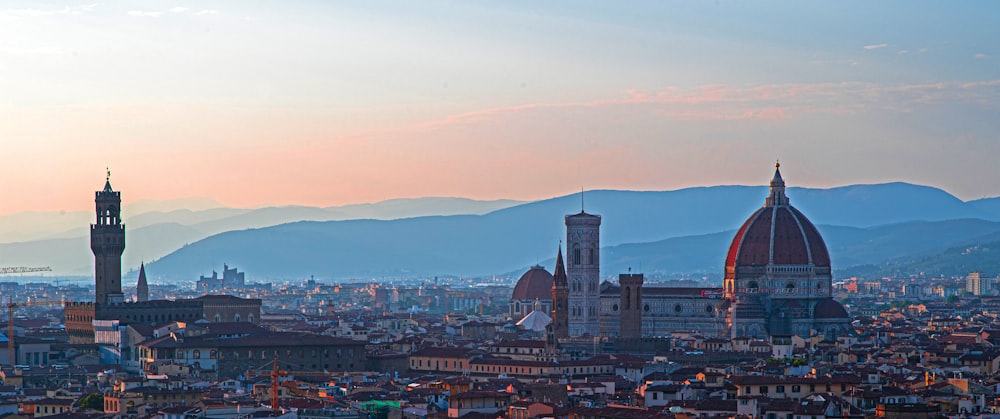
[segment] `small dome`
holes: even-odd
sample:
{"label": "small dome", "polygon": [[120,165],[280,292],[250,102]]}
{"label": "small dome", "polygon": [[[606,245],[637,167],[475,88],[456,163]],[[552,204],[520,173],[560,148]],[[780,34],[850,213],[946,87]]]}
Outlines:
{"label": "small dome", "polygon": [[541,266],[536,265],[523,274],[515,285],[511,298],[511,300],[551,300],[551,295],[554,280],[552,275]]}
{"label": "small dome", "polygon": [[850,318],[845,308],[840,303],[828,298],[820,301],[816,306],[814,312],[814,319],[841,319]]}

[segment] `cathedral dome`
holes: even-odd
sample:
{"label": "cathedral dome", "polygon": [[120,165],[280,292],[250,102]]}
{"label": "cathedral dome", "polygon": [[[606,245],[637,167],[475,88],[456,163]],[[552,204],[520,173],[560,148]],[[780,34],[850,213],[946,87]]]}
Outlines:
{"label": "cathedral dome", "polygon": [[541,266],[537,265],[532,267],[520,277],[514,288],[511,298],[511,300],[551,300],[552,296],[553,276]]}
{"label": "cathedral dome", "polygon": [[784,195],[784,183],[776,167],[774,178],[771,182],[771,194],[766,200],[765,205],[750,216],[737,232],[729,248],[726,260],[727,272],[738,266],[800,265],[812,265],[816,267],[830,267],[830,259],[826,246],[818,230],[803,214],[789,204],[788,198]]}
{"label": "cathedral dome", "polygon": [[838,302],[828,298],[820,301],[816,306],[814,310],[814,319],[841,319],[850,318],[845,308]]}

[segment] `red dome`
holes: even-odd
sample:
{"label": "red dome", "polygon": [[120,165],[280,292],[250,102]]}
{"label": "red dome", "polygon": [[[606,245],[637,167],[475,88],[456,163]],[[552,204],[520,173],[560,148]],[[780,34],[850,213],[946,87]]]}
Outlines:
{"label": "red dome", "polygon": [[845,308],[838,302],[830,298],[819,301],[814,310],[814,319],[839,319],[850,318],[850,317]]}
{"label": "red dome", "polygon": [[726,261],[726,267],[747,266],[765,266],[771,263],[778,265],[801,265],[830,266],[830,258],[824,242],[816,227],[800,212],[792,206],[765,206],[754,213],[737,232],[730,246]]}
{"label": "red dome", "polygon": [[816,227],[800,212],[790,205],[784,191],[785,185],[776,164],[775,175],[770,184],[771,190],[770,196],[765,200],[765,206],[751,215],[738,231],[731,244],[726,259],[726,268],[741,266],[794,265],[813,265],[819,267],[830,267],[830,258],[824,242]]}
{"label": "red dome", "polygon": [[511,300],[551,300],[551,295],[554,280],[552,275],[541,266],[536,265],[523,274],[515,285]]}

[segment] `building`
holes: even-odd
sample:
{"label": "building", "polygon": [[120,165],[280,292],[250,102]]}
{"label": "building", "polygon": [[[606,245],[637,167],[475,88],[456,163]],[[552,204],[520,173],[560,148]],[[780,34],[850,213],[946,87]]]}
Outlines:
{"label": "building", "polygon": [[802,213],[790,205],[779,169],[781,165],[777,165],[764,206],[752,214],[736,233],[726,257],[724,288],[725,297],[734,302],[727,319],[731,337],[767,338],[770,334],[808,336],[818,333],[831,337],[847,334],[851,331],[848,314],[842,305],[832,299],[831,287],[832,283],[830,258],[825,244],[818,230]]}
{"label": "building", "polygon": [[522,275],[517,282],[512,293],[509,308],[509,312],[510,316],[515,322],[520,320],[535,310],[536,303],[540,304],[542,310],[546,313],[551,312],[552,308],[552,301],[551,290],[553,286],[553,276],[540,265],[535,265]]}
{"label": "building", "polygon": [[94,320],[119,320],[123,326],[131,323],[162,324],[175,321],[192,322],[203,319],[216,322],[258,322],[260,318],[261,299],[246,299],[230,296],[205,296],[191,300],[148,300],[148,285],[145,280],[145,268],[141,267],[137,284],[137,297],[147,300],[126,303],[121,288],[121,258],[125,245],[125,231],[121,216],[121,196],[119,191],[114,191],[108,177],[103,189],[95,193],[96,221],[91,226],[91,249],[95,258],[95,300],[91,302],[68,302],[64,304],[66,330],[73,344],[95,344]]}
{"label": "building", "polygon": [[630,274],[625,274],[619,275],[619,302],[618,306],[619,318],[619,337],[629,339],[638,338],[642,336],[642,287],[644,279],[642,274]]}
{"label": "building", "polygon": [[201,276],[196,284],[197,288],[203,292],[215,291],[229,289],[242,289],[245,285],[245,273],[237,271],[237,268],[230,268],[225,263],[224,265],[222,278],[219,277],[217,272],[213,271],[211,277]]}
{"label": "building", "polygon": [[990,294],[992,289],[990,278],[986,277],[982,272],[975,271],[968,274],[966,280],[966,291],[977,296]]}
{"label": "building", "polygon": [[550,351],[555,353],[558,347],[558,339],[565,339],[569,337],[568,318],[568,302],[569,295],[568,278],[565,269],[561,245],[558,250],[553,278],[553,284],[551,289],[552,309],[551,321],[549,329],[547,333],[547,345]]}
{"label": "building", "polygon": [[140,303],[149,301],[149,289],[144,267],[144,263],[141,263],[138,278],[136,286],[136,302],[140,302]]}
{"label": "building", "polygon": [[124,296],[121,290],[121,257],[125,247],[125,233],[124,226],[121,221],[121,199],[120,192],[113,190],[110,184],[110,171],[103,190],[95,192],[96,221],[91,227],[91,249],[95,258],[95,304],[116,304],[124,301]]}
{"label": "building", "polygon": [[182,333],[173,333],[141,343],[139,349],[143,369],[147,371],[160,364],[185,365],[213,373],[216,379],[237,377],[249,370],[264,369],[277,360],[279,368],[283,370],[305,372],[333,372],[356,371],[364,367],[366,358],[365,343],[350,339],[300,333],[259,331],[232,337],[220,337],[215,334],[195,336],[186,336]]}
{"label": "building", "polygon": [[566,226],[567,260],[566,266],[569,289],[569,332],[570,336],[598,335],[599,330],[600,244],[600,234],[601,216],[589,214],[581,210],[578,214],[564,216],[564,221]]}
{"label": "building", "polygon": [[[777,165],[769,194],[762,207],[751,215],[737,232],[727,252],[723,288],[694,288],[652,287],[644,285],[641,274],[620,275],[618,286],[610,282],[599,283],[599,230],[602,217],[583,212],[565,217],[567,237],[568,336],[596,336],[626,338],[669,336],[673,331],[690,331],[713,337],[719,336],[767,339],[771,334],[806,336],[822,334],[829,338],[851,333],[850,318],[844,307],[832,298],[832,280],[830,259],[825,243],[815,226],[800,212],[789,204],[784,182]],[[558,300],[559,260],[550,300]],[[550,332],[548,340],[551,346],[564,336],[554,337]],[[554,323],[559,326],[559,310],[553,310]]]}
{"label": "building", "polygon": [[[641,323],[638,329],[643,337],[665,337],[678,330],[697,332],[707,336],[718,336],[726,329],[725,318],[729,301],[722,298],[722,288],[712,288],[653,287],[643,286],[639,292],[640,301],[638,306],[633,305],[631,310],[638,310]],[[601,306],[600,329],[601,336],[610,337],[627,337],[620,332],[626,321],[620,317],[624,306],[622,288],[607,281],[601,284],[600,302]]]}

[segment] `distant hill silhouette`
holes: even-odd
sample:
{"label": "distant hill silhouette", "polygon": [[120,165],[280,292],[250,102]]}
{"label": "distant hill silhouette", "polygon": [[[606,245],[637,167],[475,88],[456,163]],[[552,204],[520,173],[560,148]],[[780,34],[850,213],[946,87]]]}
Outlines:
{"label": "distant hill silhouette", "polygon": [[[212,271],[224,262],[246,271],[250,278],[292,278],[309,276],[364,279],[383,276],[486,275],[513,271],[550,258],[564,236],[563,215],[580,211],[579,193],[510,207],[482,215],[438,216],[379,221],[361,220],[291,223],[277,226],[221,233],[183,247],[147,265],[147,275],[163,279],[192,279]],[[763,201],[767,187],[719,186],[655,192],[617,191],[590,191],[585,194],[587,211],[603,216],[602,244],[609,247],[602,256],[605,275],[641,263],[644,271],[685,272],[707,270],[721,272],[721,259],[732,233]],[[922,251],[929,251],[992,231],[1000,217],[981,207],[974,207],[939,189],[903,183],[858,185],[827,189],[788,188],[790,200],[816,224],[835,227],[822,227],[837,269]],[[943,225],[932,222],[954,220]]]}
{"label": "distant hill silhouette", "polygon": [[[941,252],[950,247],[962,244],[987,243],[994,238],[1000,241],[1000,222],[967,219],[942,221],[917,221],[865,228],[818,225],[830,252],[836,275],[856,275],[875,274],[874,270],[857,268],[863,265],[876,265],[902,258],[909,262],[920,263],[909,256]],[[733,230],[725,232],[706,235],[679,237],[651,243],[628,244],[604,248],[602,255],[602,270],[607,274],[626,272],[628,268],[649,273],[686,274],[699,273],[714,277],[722,277],[725,254],[735,234]],[[962,270],[955,270],[955,274],[962,275]],[[551,267],[552,261],[545,261]]]}
{"label": "distant hill silhouette", "polygon": [[[248,209],[225,208],[207,199],[194,199],[167,201],[142,201],[124,206],[123,215],[127,230],[127,243],[124,258],[124,269],[136,268],[140,262],[156,259],[184,245],[226,231],[270,226],[304,220],[339,220],[365,218],[391,219],[429,215],[470,214],[482,214],[521,203],[513,200],[480,201],[462,198],[429,197],[410,199],[394,199],[372,204],[361,204],[322,208],[295,206]],[[54,275],[93,275],[93,261],[89,246],[89,225],[94,219],[94,212],[86,211],[70,212],[27,212],[0,216],[0,249],[6,249],[0,255],[0,266],[52,266]],[[198,210],[178,209],[180,205],[190,205]]]}

